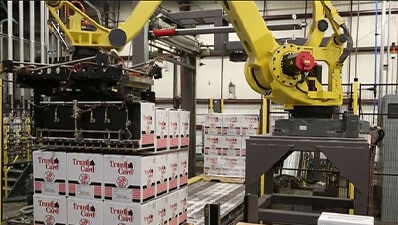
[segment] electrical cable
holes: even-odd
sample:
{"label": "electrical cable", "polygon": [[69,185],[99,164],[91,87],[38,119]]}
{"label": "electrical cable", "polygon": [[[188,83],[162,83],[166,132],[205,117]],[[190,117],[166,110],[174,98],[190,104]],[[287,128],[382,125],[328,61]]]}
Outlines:
{"label": "electrical cable", "polygon": [[263,0],[263,17],[265,17],[266,4],[266,0]]}
{"label": "electrical cable", "polygon": [[[307,24],[307,16],[308,4],[308,0],[305,1],[305,6],[304,19],[304,23]],[[308,36],[307,35],[307,29],[306,31],[307,27],[306,25],[304,28],[304,37]]]}
{"label": "electrical cable", "polygon": [[117,1],[118,6],[118,10],[116,23],[116,27],[118,27],[119,23],[120,15],[120,0]]}

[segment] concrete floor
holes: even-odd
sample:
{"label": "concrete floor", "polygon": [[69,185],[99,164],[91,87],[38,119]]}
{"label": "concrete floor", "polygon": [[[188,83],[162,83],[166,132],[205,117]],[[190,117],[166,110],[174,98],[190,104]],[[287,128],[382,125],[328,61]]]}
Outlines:
{"label": "concrete floor", "polygon": [[[13,203],[4,203],[3,206],[3,221],[6,219],[6,218],[10,218],[15,216],[20,215],[19,209],[27,205],[26,202],[17,202]],[[398,221],[397,223],[391,223],[385,222],[377,221],[376,220],[375,225],[398,225]],[[4,222],[1,224],[4,225],[8,225],[8,224]],[[15,223],[14,223],[12,224],[17,224]]]}

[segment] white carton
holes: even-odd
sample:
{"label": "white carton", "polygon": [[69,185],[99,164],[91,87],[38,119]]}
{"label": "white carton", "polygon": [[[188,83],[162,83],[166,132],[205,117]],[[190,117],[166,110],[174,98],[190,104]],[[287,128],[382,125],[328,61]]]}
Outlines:
{"label": "white carton", "polygon": [[242,115],[242,135],[254,135],[258,134],[259,118],[259,116],[257,115]]}
{"label": "white carton", "polygon": [[156,196],[160,196],[164,194],[168,193],[169,189],[168,184],[169,184],[170,176],[169,166],[168,159],[168,154],[159,154],[154,157],[156,157],[155,164],[156,170],[155,174],[156,180]]}
{"label": "white carton", "polygon": [[241,149],[241,156],[246,156],[246,140],[250,137],[248,136],[242,136],[241,139],[242,144]]}
{"label": "white carton", "polygon": [[178,187],[182,187],[187,185],[188,181],[188,151],[181,151],[179,152],[178,153],[178,166],[179,176]]}
{"label": "white carton", "polygon": [[222,151],[223,155],[228,156],[240,156],[241,154],[242,140],[241,136],[223,136],[223,142],[222,140],[223,146]]}
{"label": "white carton", "polygon": [[168,194],[157,199],[156,200],[156,209],[157,225],[168,225],[169,220],[170,216],[169,207],[169,201]]}
{"label": "white carton", "polygon": [[204,155],[204,174],[207,175],[223,175],[224,173],[223,157],[222,156],[218,156]]}
{"label": "white carton", "polygon": [[366,216],[352,215],[336,213],[322,212],[318,220],[317,224],[320,225],[374,225],[374,217],[370,216]]}
{"label": "white carton", "polygon": [[67,161],[65,152],[41,151],[33,151],[33,164],[34,186],[34,192],[38,194],[53,195],[66,195],[67,191],[66,183],[67,175]]}
{"label": "white carton", "polygon": [[[133,109],[135,109],[133,115],[133,121],[140,121],[139,127],[140,128],[135,131],[133,136],[135,140],[138,140],[138,146],[139,148],[150,147],[154,147],[155,143],[155,105],[154,103],[146,102],[141,102]],[[135,124],[136,127],[137,126],[139,124]]]}
{"label": "white carton", "polygon": [[155,213],[156,205],[155,201],[151,201],[145,204],[135,203],[128,203],[108,202],[104,202],[104,225],[155,225],[156,221],[156,215]]}
{"label": "white carton", "polygon": [[142,157],[144,156],[121,155],[104,155],[104,199],[106,200],[130,203],[133,202],[137,202],[141,203],[149,200],[155,197],[155,156],[150,156]]}
{"label": "white carton", "polygon": [[179,112],[176,110],[170,109],[169,112],[169,129],[170,145],[170,149],[175,149],[179,148],[180,136],[180,129]]}
{"label": "white carton", "polygon": [[178,196],[179,218],[179,223],[180,225],[185,223],[187,220],[187,207],[188,207],[187,203],[188,193],[188,188],[186,187],[183,188],[178,190]]}
{"label": "white carton", "polygon": [[67,198],[68,212],[68,225],[97,225],[103,224],[103,202],[101,201],[85,199],[75,198]]}
{"label": "white carton", "polygon": [[222,136],[214,135],[205,135],[204,142],[204,154],[207,155],[222,155],[223,139],[223,137]]}
{"label": "white carton", "polygon": [[168,197],[169,215],[170,218],[169,225],[178,225],[179,223],[179,198],[178,191],[174,191],[170,193],[169,193]]}
{"label": "white carton", "polygon": [[68,196],[74,196],[80,198],[93,199],[97,199],[102,200],[103,184],[103,155],[99,154],[79,153],[67,153],[67,158],[68,166],[67,164],[68,173],[67,177],[68,187]]}
{"label": "white carton", "polygon": [[190,120],[190,113],[189,111],[179,110],[180,132],[180,148],[189,146],[189,138],[190,134],[189,132],[190,126],[189,128]]}
{"label": "white carton", "polygon": [[239,157],[223,156],[223,165],[224,171],[223,171],[225,176],[234,177],[244,178],[245,176],[245,157]]}
{"label": "white carton", "polygon": [[34,217],[35,225],[42,224],[67,224],[67,201],[65,196],[51,196],[39,195],[35,194],[33,197],[34,212],[33,213]]}
{"label": "white carton", "polygon": [[240,114],[223,114],[223,134],[226,135],[241,135],[242,117]]}
{"label": "white carton", "polygon": [[161,108],[156,108],[156,119],[155,125],[156,123],[155,130],[156,136],[155,149],[158,150],[164,150],[169,149],[170,144],[169,131],[169,112],[167,109]]}
{"label": "white carton", "polygon": [[174,190],[178,188],[178,183],[180,176],[179,160],[178,155],[180,155],[176,152],[174,153],[169,153],[167,159],[168,159],[168,163],[169,177],[170,177],[168,186],[170,191]]}
{"label": "white carton", "polygon": [[217,135],[221,135],[222,133],[222,125],[223,119],[222,114],[214,113],[212,114],[206,114],[205,117],[204,133],[207,134]]}

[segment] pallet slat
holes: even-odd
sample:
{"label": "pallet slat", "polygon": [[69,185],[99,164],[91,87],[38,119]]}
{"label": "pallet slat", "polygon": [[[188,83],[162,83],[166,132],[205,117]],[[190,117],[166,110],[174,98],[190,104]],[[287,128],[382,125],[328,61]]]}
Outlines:
{"label": "pallet slat", "polygon": [[244,178],[231,177],[221,176],[214,176],[204,175],[202,179],[207,182],[213,182],[230,183],[235,183],[242,184],[246,181],[245,180]]}

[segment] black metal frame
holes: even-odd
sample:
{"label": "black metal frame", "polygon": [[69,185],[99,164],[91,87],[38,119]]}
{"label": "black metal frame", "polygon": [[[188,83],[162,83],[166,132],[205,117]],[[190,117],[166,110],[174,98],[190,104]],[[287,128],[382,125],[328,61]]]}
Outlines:
{"label": "black metal frame", "polygon": [[[321,206],[333,208],[354,209],[355,214],[367,215],[368,200],[370,163],[370,156],[369,145],[366,139],[362,137],[356,138],[320,137],[271,136],[252,136],[247,142],[246,169],[246,187],[245,212],[244,221],[249,222],[256,223],[261,220],[266,223],[272,223],[317,224],[317,219],[320,214],[316,213],[278,210],[268,208],[274,203],[290,203],[315,206]],[[283,195],[273,193],[273,177],[274,165],[280,163],[290,155],[293,151],[302,151],[323,152],[340,170],[342,175],[355,185],[355,196],[354,200],[338,198],[311,196]],[[258,199],[259,178],[263,173],[265,176],[265,195]]]}

